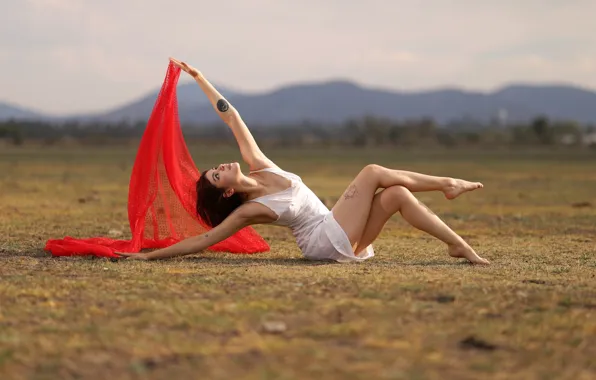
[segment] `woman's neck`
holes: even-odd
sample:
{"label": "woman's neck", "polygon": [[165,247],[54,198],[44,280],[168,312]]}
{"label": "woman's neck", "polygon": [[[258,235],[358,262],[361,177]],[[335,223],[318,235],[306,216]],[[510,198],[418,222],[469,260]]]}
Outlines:
{"label": "woman's neck", "polygon": [[238,185],[234,189],[236,193],[242,193],[245,201],[255,198],[261,195],[266,191],[266,187],[261,181],[254,177],[244,176]]}

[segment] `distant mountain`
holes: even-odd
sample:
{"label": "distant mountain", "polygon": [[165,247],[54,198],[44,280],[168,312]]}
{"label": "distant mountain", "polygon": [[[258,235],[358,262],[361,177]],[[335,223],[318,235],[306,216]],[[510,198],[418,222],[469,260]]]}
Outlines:
{"label": "distant mountain", "polygon": [[0,102],[0,120],[7,120],[12,119],[19,120],[28,119],[35,120],[45,117],[40,114],[20,107],[5,103]]}
{"label": "distant mountain", "polygon": [[531,114],[539,113],[554,119],[559,119],[576,120],[585,123],[592,123],[596,122],[596,92],[575,87],[563,86],[548,86],[512,85],[494,93],[493,97],[498,100],[515,104],[525,109]]}
{"label": "distant mountain", "polygon": [[[333,81],[324,83],[300,84],[283,87],[273,91],[259,94],[248,94],[236,93],[222,89],[222,94],[231,101],[248,124],[264,126],[305,121],[339,123],[348,119],[370,115],[398,120],[425,117],[431,117],[441,124],[455,119],[468,118],[484,121],[496,118],[502,110],[506,110],[508,121],[527,121],[541,114],[553,119],[575,120],[584,123],[596,123],[596,93],[570,86],[532,86],[512,85],[491,93],[484,93],[449,89],[421,92],[401,92],[368,88],[346,81]],[[219,118],[198,86],[192,83],[179,86],[178,94],[180,120],[184,122],[199,124],[216,122]],[[146,120],[150,114],[157,92],[129,105],[98,116],[101,120],[114,120],[124,118],[131,120]]]}
{"label": "distant mountain", "polygon": [[[486,95],[479,93],[470,93],[457,90],[449,90],[419,93],[403,93],[363,88],[352,83],[336,81],[322,84],[298,85],[284,88],[265,94],[240,97],[235,100],[234,104],[246,121],[251,123],[262,124],[288,123],[303,120],[309,120],[332,123],[342,122],[348,119],[370,115],[392,119],[403,119],[425,117],[432,117],[440,123],[464,116],[486,119],[495,114],[505,105],[515,108],[515,104],[496,104]],[[188,110],[184,110],[196,122],[212,120],[208,107],[200,107],[192,113]]]}
{"label": "distant mountain", "polygon": [[[367,88],[348,81],[331,81],[329,82],[291,85],[263,93],[253,94],[234,92],[220,86],[216,86],[220,91],[239,111],[247,124],[267,126],[304,121],[339,123],[348,119],[371,115],[397,120],[425,117],[431,117],[441,124],[463,118],[485,121],[506,115],[508,121],[526,121],[542,114],[554,120],[575,120],[582,123],[596,123],[596,92],[571,86],[511,85],[490,93],[446,89],[421,92],[404,92]],[[201,124],[217,122],[219,118],[198,86],[194,82],[178,85],[179,116],[182,122]],[[65,119],[87,121],[147,121],[159,92],[155,90],[142,98],[104,113],[70,116]],[[8,118],[0,107],[0,120]],[[39,118],[45,117],[34,113],[28,113]]]}
{"label": "distant mountain", "polygon": [[[109,111],[102,113],[82,115],[74,115],[66,117],[67,120],[94,121],[116,122],[125,120],[130,122],[145,121],[149,118],[160,90],[158,89],[139,99]],[[182,112],[182,109],[188,109],[191,115],[193,110],[206,106],[211,107],[207,98],[198,85],[194,83],[179,84],[177,88],[177,93],[179,112],[181,120],[186,120],[186,112]],[[231,102],[238,94],[222,86],[217,86],[218,91]]]}

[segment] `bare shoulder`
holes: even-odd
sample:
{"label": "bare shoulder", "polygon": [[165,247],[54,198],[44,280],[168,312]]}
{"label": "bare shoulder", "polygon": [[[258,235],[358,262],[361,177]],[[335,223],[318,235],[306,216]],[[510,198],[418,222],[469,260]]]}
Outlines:
{"label": "bare shoulder", "polygon": [[261,204],[254,202],[246,202],[236,209],[219,224],[205,234],[205,237],[210,238],[209,243],[213,244],[222,240],[232,235],[236,232],[245,227],[256,224],[261,224],[270,223],[276,220],[275,215],[272,210]]}
{"label": "bare shoulder", "polygon": [[260,203],[256,202],[245,202],[235,210],[232,214],[236,214],[236,217],[246,220],[248,224],[264,224],[274,222],[277,218],[276,214],[272,210],[266,206]]}
{"label": "bare shoulder", "polygon": [[229,237],[243,228],[255,224],[264,224],[276,220],[267,211],[267,207],[253,202],[247,202],[236,209],[218,225],[213,228],[202,235],[205,248],[208,247]]}

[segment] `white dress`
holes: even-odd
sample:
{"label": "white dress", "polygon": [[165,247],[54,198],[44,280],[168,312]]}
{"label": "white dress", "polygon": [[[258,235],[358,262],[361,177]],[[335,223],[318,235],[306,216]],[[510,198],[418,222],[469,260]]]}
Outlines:
{"label": "white dress", "polygon": [[270,208],[279,218],[271,224],[290,228],[297,241],[299,247],[306,258],[313,260],[333,260],[343,263],[347,262],[362,261],[374,256],[374,251],[372,245],[368,246],[356,257],[346,233],[334,218],[333,214],[307,186],[302,181],[300,177],[292,173],[276,168],[266,168],[255,172],[267,171],[281,176],[291,181],[291,186],[285,190],[253,199],[249,202],[258,202]]}

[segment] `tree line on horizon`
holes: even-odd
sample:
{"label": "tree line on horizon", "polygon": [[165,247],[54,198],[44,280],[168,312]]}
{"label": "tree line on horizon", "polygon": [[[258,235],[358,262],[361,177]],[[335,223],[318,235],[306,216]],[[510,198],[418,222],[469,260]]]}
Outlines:
{"label": "tree line on horizon", "polygon": [[[251,130],[259,143],[270,146],[348,146],[352,147],[429,146],[459,147],[490,146],[494,147],[503,146],[515,147],[534,146],[580,146],[596,148],[596,126],[584,125],[571,121],[552,121],[545,117],[537,117],[529,122],[504,125],[497,122],[483,123],[472,120],[459,120],[440,127],[432,118],[398,121],[369,116],[356,119],[352,119],[340,124],[328,125],[306,121],[301,123],[275,126],[251,126]],[[98,145],[131,144],[138,141],[145,130],[146,122],[126,123],[82,123],[74,121],[58,124],[53,124],[41,121],[29,121],[9,120],[0,123],[0,141],[18,146],[28,143],[34,143],[48,146],[65,144]],[[182,125],[184,135],[189,142],[218,143],[235,143],[232,133],[227,126],[219,123],[205,126]]]}

